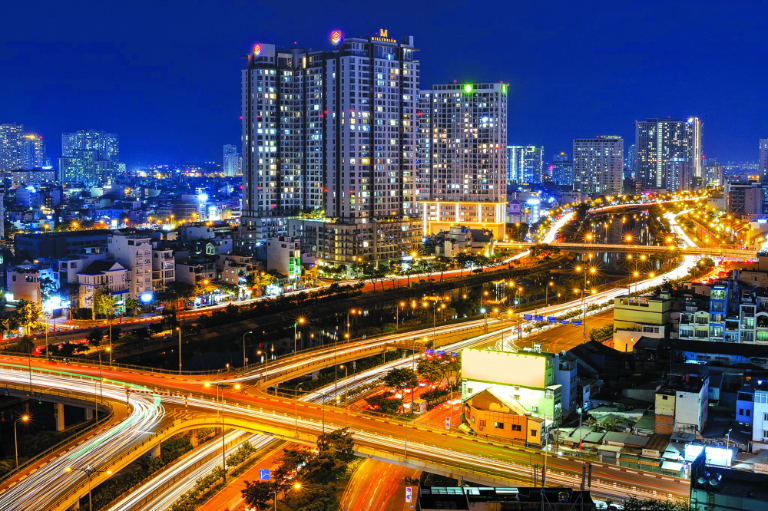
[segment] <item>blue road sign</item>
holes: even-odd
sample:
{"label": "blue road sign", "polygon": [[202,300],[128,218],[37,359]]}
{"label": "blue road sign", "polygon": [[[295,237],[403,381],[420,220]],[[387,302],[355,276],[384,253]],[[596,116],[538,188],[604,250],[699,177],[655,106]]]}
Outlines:
{"label": "blue road sign", "polygon": [[569,324],[569,320],[559,320],[559,323],[563,325]]}
{"label": "blue road sign", "polygon": [[544,320],[542,319],[544,319],[542,315],[535,315],[534,317],[535,321],[539,322]]}
{"label": "blue road sign", "polygon": [[259,479],[263,481],[269,481],[270,479],[270,470],[268,469],[259,469]]}
{"label": "blue road sign", "polygon": [[533,316],[530,314],[524,314],[523,316],[524,320],[529,321],[533,319]]}
{"label": "blue road sign", "polygon": [[549,323],[556,323],[557,319],[557,318],[553,316],[548,316],[547,319]]}
{"label": "blue road sign", "polygon": [[580,326],[582,323],[582,321],[580,320],[571,320],[571,324],[575,326]]}

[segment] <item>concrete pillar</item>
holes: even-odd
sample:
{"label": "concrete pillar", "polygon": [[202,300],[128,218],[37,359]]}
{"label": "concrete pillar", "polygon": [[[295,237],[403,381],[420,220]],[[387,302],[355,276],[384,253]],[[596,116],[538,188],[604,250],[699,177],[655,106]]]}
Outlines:
{"label": "concrete pillar", "polygon": [[65,429],[64,412],[64,405],[60,403],[55,403],[54,416],[56,420],[56,431],[62,431]]}
{"label": "concrete pillar", "polygon": [[199,430],[195,429],[191,431],[190,436],[190,442],[192,447],[194,448],[198,447],[199,443],[199,436],[198,431]]}
{"label": "concrete pillar", "polygon": [[161,444],[159,443],[153,447],[152,448],[149,452],[149,457],[153,459],[159,458],[161,455]]}
{"label": "concrete pillar", "polygon": [[86,408],[84,409],[85,415],[85,420],[88,421],[92,420],[94,416],[94,410],[90,408]]}

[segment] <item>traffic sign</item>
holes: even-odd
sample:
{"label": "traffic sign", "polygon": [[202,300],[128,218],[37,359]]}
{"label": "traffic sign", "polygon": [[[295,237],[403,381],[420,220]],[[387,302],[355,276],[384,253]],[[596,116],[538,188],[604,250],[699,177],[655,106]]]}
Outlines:
{"label": "traffic sign", "polygon": [[524,314],[523,317],[526,321],[529,321],[533,319],[533,316],[530,314]]}
{"label": "traffic sign", "polygon": [[450,356],[455,358],[456,357],[458,356],[458,353],[456,352],[450,352]]}
{"label": "traffic sign", "polygon": [[438,350],[436,353],[438,357],[440,357],[444,356],[445,352],[442,350]]}
{"label": "traffic sign", "polygon": [[269,481],[270,479],[270,470],[268,469],[259,469],[259,479],[263,481]]}
{"label": "traffic sign", "polygon": [[426,356],[433,356],[434,354],[434,350],[432,349],[426,349],[425,352]]}
{"label": "traffic sign", "polygon": [[535,321],[540,322],[544,319],[542,315],[534,315],[534,317]]}
{"label": "traffic sign", "polygon": [[412,487],[406,487],[405,490],[405,498],[407,503],[413,502],[412,501]]}
{"label": "traffic sign", "polygon": [[445,429],[451,430],[451,420],[450,416],[449,416],[445,418]]}

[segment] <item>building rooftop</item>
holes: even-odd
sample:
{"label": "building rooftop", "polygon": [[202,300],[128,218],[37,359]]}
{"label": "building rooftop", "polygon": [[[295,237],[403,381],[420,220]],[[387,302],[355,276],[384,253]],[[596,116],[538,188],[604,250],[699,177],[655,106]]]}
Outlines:
{"label": "building rooftop", "polygon": [[114,261],[98,260],[90,264],[84,271],[79,273],[85,275],[99,275],[105,272],[113,270],[114,266],[118,266],[114,269],[124,269],[120,264]]}

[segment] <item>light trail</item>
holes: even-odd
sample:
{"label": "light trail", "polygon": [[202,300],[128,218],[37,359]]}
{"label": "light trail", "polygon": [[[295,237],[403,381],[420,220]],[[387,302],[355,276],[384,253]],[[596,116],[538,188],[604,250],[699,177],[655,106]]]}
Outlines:
{"label": "light trail", "polygon": [[[128,399],[131,411],[127,418],[115,426],[100,433],[51,460],[32,474],[4,491],[0,496],[0,510],[38,510],[47,508],[73,489],[87,481],[87,476],[79,470],[88,467],[98,470],[107,470],[122,452],[129,451],[147,437],[147,432],[157,428],[164,415],[164,408],[158,395],[132,393]],[[33,387],[89,394],[100,394],[98,379],[66,372],[43,372],[31,371]],[[8,364],[3,364],[3,381],[27,386],[30,381],[30,373],[26,367],[20,366],[13,371]],[[126,402],[125,386],[102,381],[104,400]],[[65,472],[66,467],[72,467],[72,472]]]}

